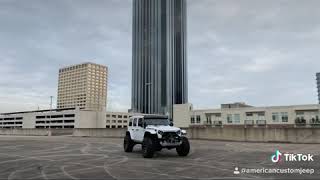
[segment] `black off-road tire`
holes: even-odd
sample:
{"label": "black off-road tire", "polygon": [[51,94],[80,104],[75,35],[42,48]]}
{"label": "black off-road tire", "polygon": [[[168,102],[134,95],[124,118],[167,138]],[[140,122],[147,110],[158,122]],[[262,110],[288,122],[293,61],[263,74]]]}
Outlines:
{"label": "black off-road tire", "polygon": [[125,138],[124,136],[124,141],[123,145],[125,153],[126,152],[132,152],[133,150],[133,148],[135,144],[133,140],[131,139],[130,134],[126,134]]}
{"label": "black off-road tire", "polygon": [[182,144],[176,148],[176,150],[179,156],[187,156],[189,154],[190,150],[190,145],[188,139],[186,137],[182,137]]}
{"label": "black off-road tire", "polygon": [[150,137],[147,136],[146,138],[145,136],[142,144],[142,149],[143,157],[146,158],[152,158],[154,154],[155,150],[155,144],[154,140]]}

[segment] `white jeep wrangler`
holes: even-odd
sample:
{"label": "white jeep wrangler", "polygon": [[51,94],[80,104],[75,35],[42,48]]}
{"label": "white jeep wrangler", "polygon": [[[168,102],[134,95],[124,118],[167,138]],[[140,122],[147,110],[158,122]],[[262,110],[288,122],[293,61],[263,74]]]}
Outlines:
{"label": "white jeep wrangler", "polygon": [[139,116],[134,116],[130,118],[128,129],[125,136],[123,145],[125,152],[132,152],[134,145],[141,144],[144,158],[152,158],[155,151],[161,151],[162,148],[172,149],[175,148],[179,156],[187,156],[190,150],[190,145],[188,140],[186,136],[186,131],[176,127],[173,127],[173,125],[169,120],[167,116],[157,115],[143,115]]}

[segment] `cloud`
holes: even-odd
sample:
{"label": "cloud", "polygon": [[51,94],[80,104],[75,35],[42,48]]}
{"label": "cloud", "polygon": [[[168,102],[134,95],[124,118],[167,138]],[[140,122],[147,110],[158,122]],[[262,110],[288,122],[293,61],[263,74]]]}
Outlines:
{"label": "cloud", "polygon": [[243,71],[254,72],[252,73],[257,72],[264,73],[268,71],[275,71],[282,68],[282,65],[287,65],[285,64],[289,62],[289,59],[284,55],[280,52],[274,52],[266,50],[262,50],[264,51],[258,53],[256,52],[250,57],[254,58],[247,63],[243,63],[245,64],[239,69],[242,69]]}
{"label": "cloud", "polygon": [[[319,58],[320,22],[319,1],[311,0],[307,3],[296,0],[272,1],[232,0],[221,1],[215,0],[188,0],[188,42],[189,100],[198,108],[205,108],[218,107],[222,103],[238,101],[244,101],[253,105],[277,105],[317,103],[316,91],[315,74],[319,70],[320,64]],[[31,1],[3,0],[0,3],[0,22],[1,26],[0,39],[0,112],[35,109],[39,105],[41,109],[49,107],[49,96],[56,96],[58,72],[59,67],[90,61],[109,66],[108,109],[114,111],[124,111],[130,108],[131,98],[131,40],[132,0],[110,0],[106,1],[94,0],[61,0],[49,1],[35,0]]]}
{"label": "cloud", "polygon": [[220,88],[210,89],[212,88],[208,89],[200,89],[200,91],[198,92],[205,94],[210,94],[212,95],[216,94],[220,96],[223,95],[229,95],[239,93],[242,91],[244,91],[248,89],[245,87],[230,87],[228,88]]}

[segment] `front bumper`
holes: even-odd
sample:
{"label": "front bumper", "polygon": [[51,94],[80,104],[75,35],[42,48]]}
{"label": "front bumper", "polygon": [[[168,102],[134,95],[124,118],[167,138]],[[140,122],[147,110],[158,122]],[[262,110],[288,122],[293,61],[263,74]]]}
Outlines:
{"label": "front bumper", "polygon": [[160,145],[163,147],[176,147],[181,145],[183,143],[181,142],[172,143],[168,142],[163,141],[165,142],[160,142]]}
{"label": "front bumper", "polygon": [[181,137],[182,136],[180,136],[175,132],[164,132],[159,139],[159,142],[162,147],[171,147],[178,146],[182,144]]}

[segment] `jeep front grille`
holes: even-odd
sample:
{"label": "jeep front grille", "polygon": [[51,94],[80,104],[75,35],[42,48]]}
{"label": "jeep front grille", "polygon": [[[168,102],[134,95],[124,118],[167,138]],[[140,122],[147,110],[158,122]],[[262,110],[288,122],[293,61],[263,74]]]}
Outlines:
{"label": "jeep front grille", "polygon": [[163,139],[180,139],[179,135],[175,132],[164,132],[162,136]]}

